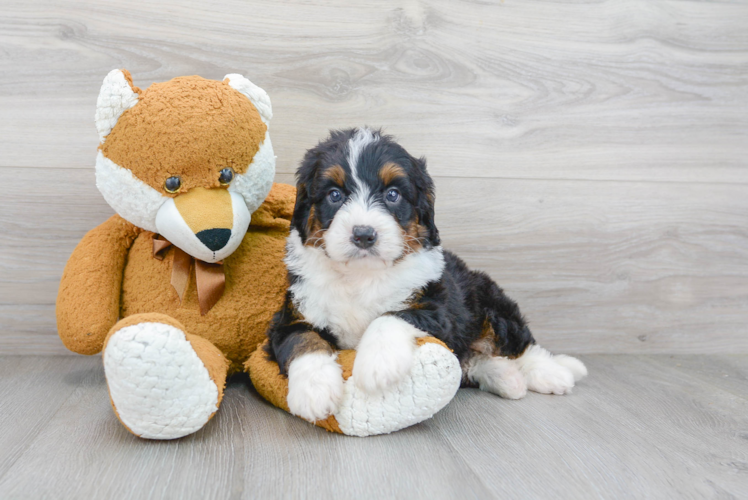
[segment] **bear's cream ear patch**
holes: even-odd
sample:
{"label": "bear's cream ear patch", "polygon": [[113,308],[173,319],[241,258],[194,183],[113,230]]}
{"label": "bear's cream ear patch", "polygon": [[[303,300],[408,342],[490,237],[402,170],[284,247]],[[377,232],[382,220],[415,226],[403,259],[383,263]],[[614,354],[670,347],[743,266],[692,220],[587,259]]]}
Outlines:
{"label": "bear's cream ear patch", "polygon": [[228,84],[233,88],[249,98],[257,109],[263,122],[267,125],[272,118],[272,108],[270,99],[267,93],[262,89],[243,76],[238,74],[229,74],[224,77],[224,81],[228,79]]}
{"label": "bear's cream ear patch", "polygon": [[134,106],[138,103],[138,89],[132,86],[131,80],[128,72],[118,69],[113,70],[105,77],[98,97],[95,118],[96,127],[98,131],[100,139],[100,144],[104,142],[105,138],[111,131],[124,111]]}

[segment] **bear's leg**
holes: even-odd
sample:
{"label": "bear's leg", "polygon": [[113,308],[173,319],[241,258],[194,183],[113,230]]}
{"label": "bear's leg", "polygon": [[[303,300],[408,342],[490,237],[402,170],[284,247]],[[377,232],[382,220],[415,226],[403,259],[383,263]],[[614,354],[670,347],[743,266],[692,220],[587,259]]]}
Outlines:
{"label": "bear's leg", "polygon": [[206,339],[187,333],[183,325],[169,316],[156,313],[132,315],[121,320],[110,330],[105,343],[103,361],[111,401],[116,414],[129,431],[138,436],[151,439],[174,439],[193,433],[202,428],[217,410],[222,398],[229,362],[219,350]]}
{"label": "bear's leg", "polygon": [[[391,386],[376,394],[371,394],[358,387],[352,374],[357,351],[345,350],[338,353],[337,362],[341,367],[343,383],[342,397],[333,414],[323,420],[317,420],[315,424],[327,430],[353,436],[366,436],[390,433],[421,422],[431,417],[450,402],[460,386],[462,373],[458,359],[446,345],[433,337],[416,338],[416,347],[409,373],[397,384]],[[277,363],[269,358],[265,349],[267,342],[251,354],[245,366],[257,392],[275,406],[290,412],[288,401],[289,389],[288,378],[282,374]]]}

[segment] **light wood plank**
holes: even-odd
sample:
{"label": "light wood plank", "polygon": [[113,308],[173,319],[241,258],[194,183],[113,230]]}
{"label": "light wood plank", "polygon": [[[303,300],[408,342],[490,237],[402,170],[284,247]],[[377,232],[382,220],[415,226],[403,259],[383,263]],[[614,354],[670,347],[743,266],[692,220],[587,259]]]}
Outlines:
{"label": "light wood plank", "polygon": [[187,73],[219,78],[239,70],[268,90],[274,102],[273,136],[281,172],[292,173],[303,152],[333,128],[364,124],[384,126],[415,154],[428,156],[436,175],[511,178],[748,182],[745,142],[748,131],[748,29],[748,4],[741,2],[644,1],[602,2],[533,1],[517,2],[388,1],[366,4],[337,1],[232,1],[191,4],[137,0],[126,2],[16,0],[4,2],[0,39],[4,53],[0,83],[0,166],[87,168],[93,161],[97,139],[92,120],[97,92],[103,76],[112,68],[127,67],[141,87]]}
{"label": "light wood plank", "polygon": [[[673,368],[690,377],[696,377],[723,390],[734,394],[748,400],[748,361],[745,356],[730,354],[717,355],[665,356],[657,356],[653,360]],[[748,428],[743,436],[748,440]]]}
{"label": "light wood plank", "polygon": [[364,123],[385,125],[415,154],[426,154],[439,189],[438,217],[446,245],[456,250],[471,264],[489,271],[523,305],[539,338],[551,348],[576,352],[748,352],[745,218],[746,148],[748,133],[748,3],[631,0],[588,4],[564,1],[484,3],[388,1],[370,5],[327,0],[239,2],[196,4],[77,0],[63,4],[50,0],[4,2],[0,31],[0,137],[0,184],[5,192],[0,207],[0,353],[64,353],[54,331],[53,303],[63,264],[81,236],[112,213],[94,189],[92,166],[97,139],[92,122],[95,99],[102,76],[113,67],[129,67],[139,86],[193,72],[216,79],[231,71],[243,72],[272,93],[275,111],[272,129],[280,179],[289,179],[303,151],[325,135],[327,129]]}
{"label": "light wood plank", "polygon": [[475,179],[439,181],[437,185],[437,223],[443,230],[443,246],[456,251],[474,267],[484,269],[519,302],[539,340],[556,350],[571,349],[575,352],[748,353],[745,315],[748,308],[748,242],[745,227],[748,199],[742,186],[657,183],[553,182]]}
{"label": "light wood plank", "polygon": [[55,415],[91,369],[100,365],[100,357],[88,358],[68,356],[47,357],[15,356],[0,358],[0,428],[0,478],[5,474]]}
{"label": "light wood plank", "polygon": [[744,472],[748,457],[745,441],[748,401],[672,369],[661,363],[662,357],[641,358],[634,356],[585,356],[584,360],[590,370],[589,378],[581,382],[569,397],[554,397],[532,394],[520,401],[506,401],[476,390],[462,390],[448,407],[431,424],[443,434],[492,491],[501,491],[504,498],[741,498],[748,489],[748,480]]}
{"label": "light wood plank", "polygon": [[[266,403],[252,389],[244,421],[245,439],[250,443],[267,443],[267,436],[273,436],[271,449],[248,445],[244,449],[244,463],[253,465],[244,471],[244,484],[258,484],[257,488],[250,494],[259,498],[297,498],[310,497],[347,499],[352,498],[491,498],[496,496],[446,442],[441,436],[430,433],[425,425],[418,425],[390,435],[361,438],[347,437],[324,432]],[[263,481],[262,478],[284,478],[279,481]]]}
{"label": "light wood plank", "polygon": [[0,355],[6,354],[29,355],[61,355],[72,354],[63,345],[57,334],[54,303],[39,305],[0,305]]}
{"label": "light wood plank", "polygon": [[[476,390],[461,390],[455,399],[430,421],[391,435],[368,438],[353,438],[327,433],[267,404],[253,390],[245,377],[234,378],[228,385],[222,408],[206,428],[191,437],[169,442],[143,441],[129,434],[116,419],[110,407],[99,358],[65,357],[0,357],[0,369],[12,376],[0,379],[0,394],[13,396],[0,398],[0,415],[4,416],[2,443],[17,443],[16,447],[0,446],[0,462],[11,466],[0,472],[0,498],[392,498],[687,498],[698,497],[741,498],[748,487],[746,435],[748,400],[703,380],[724,357],[703,355],[706,364],[689,366],[688,374],[672,365],[695,357],[599,355],[584,357],[591,376],[579,384],[572,395],[559,397],[531,394],[521,401],[510,401]],[[748,366],[747,356],[733,356],[735,366]],[[24,378],[37,383],[24,388]]]}
{"label": "light wood plank", "polygon": [[[640,183],[475,179],[438,179],[437,184],[437,220],[445,247],[454,250],[475,268],[486,270],[520,303],[538,339],[553,350],[573,352],[606,352],[693,353],[748,352],[745,315],[748,308],[748,235],[744,232],[748,203],[743,186],[711,184]],[[92,172],[75,169],[0,169],[0,183],[11,187],[0,203],[0,232],[5,235],[0,252],[0,303],[0,353],[65,353],[56,335],[53,306],[63,266],[82,235],[113,213],[95,189]],[[38,183],[40,187],[29,194],[21,187]],[[280,175],[279,180],[292,182],[292,176]]]}
{"label": "light wood plank", "polygon": [[411,498],[433,498],[441,496],[487,498],[492,495],[448,445],[418,427],[389,436],[361,439],[330,434],[269,405],[256,394],[245,377],[237,378],[228,384],[222,408],[204,429],[192,436],[177,441],[159,442],[142,440],[129,434],[117,420],[109,404],[102,367],[98,366],[75,380],[75,391],[51,422],[0,480],[0,497],[72,498],[385,498],[405,495]]}

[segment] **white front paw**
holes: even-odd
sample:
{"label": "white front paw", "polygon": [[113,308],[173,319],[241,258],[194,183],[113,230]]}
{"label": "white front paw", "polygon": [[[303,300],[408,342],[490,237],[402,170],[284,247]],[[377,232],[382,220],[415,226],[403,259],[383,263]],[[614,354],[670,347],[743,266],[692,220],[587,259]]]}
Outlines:
{"label": "white front paw", "polygon": [[338,409],[343,392],[343,384],[342,369],[335,360],[337,355],[319,352],[315,352],[300,356],[291,362],[288,373],[288,391],[287,402],[291,413],[311,422],[325,419]]}
{"label": "white front paw", "polygon": [[352,373],[356,386],[363,391],[370,393],[378,393],[398,383],[409,373],[413,363],[413,347],[402,345],[400,349],[396,348],[368,349],[357,353]]}
{"label": "white front paw", "polygon": [[387,316],[376,319],[364,335],[358,348],[352,372],[353,379],[358,388],[369,393],[378,393],[398,383],[408,375],[412,367],[414,354],[416,346],[414,339],[419,333],[415,328],[398,318]]}

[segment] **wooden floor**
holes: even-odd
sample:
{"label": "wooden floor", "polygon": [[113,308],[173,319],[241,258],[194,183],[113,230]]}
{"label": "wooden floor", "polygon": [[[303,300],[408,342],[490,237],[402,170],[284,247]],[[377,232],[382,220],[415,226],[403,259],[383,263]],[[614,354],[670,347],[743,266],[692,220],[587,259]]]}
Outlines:
{"label": "wooden floor", "polygon": [[357,438],[329,434],[265,403],[243,377],[230,381],[222,407],[215,418],[198,434],[171,442],[144,441],[131,435],[119,424],[110,407],[100,359],[72,356],[0,357],[0,498],[135,498],[139,499],[270,498],[498,498],[748,498],[748,355],[677,356],[595,355],[582,357],[590,369],[590,377],[579,384],[571,396],[559,397],[531,394],[521,401],[508,401],[477,390],[465,389],[432,420],[388,436]]}
{"label": "wooden floor", "polygon": [[[748,498],[748,0],[639,0],[197,0],[1,0],[0,19],[0,356],[0,400],[0,498],[429,498]],[[199,434],[174,442],[145,442],[128,434],[110,411],[100,359],[68,356],[56,333],[54,305],[63,266],[82,236],[113,213],[96,188],[93,169],[98,139],[93,120],[96,97],[103,77],[113,68],[129,69],[138,87],[192,73],[214,79],[240,72],[268,91],[275,111],[270,131],[277,156],[277,181],[289,182],[304,151],[334,128],[366,124],[386,127],[412,154],[426,156],[437,187],[436,219],[445,245],[494,278],[519,302],[541,344],[559,352],[583,353],[591,374],[570,397],[530,396],[516,403],[467,389],[433,420],[394,435],[360,439],[330,435],[267,405],[242,378],[231,382],[219,415]]]}

